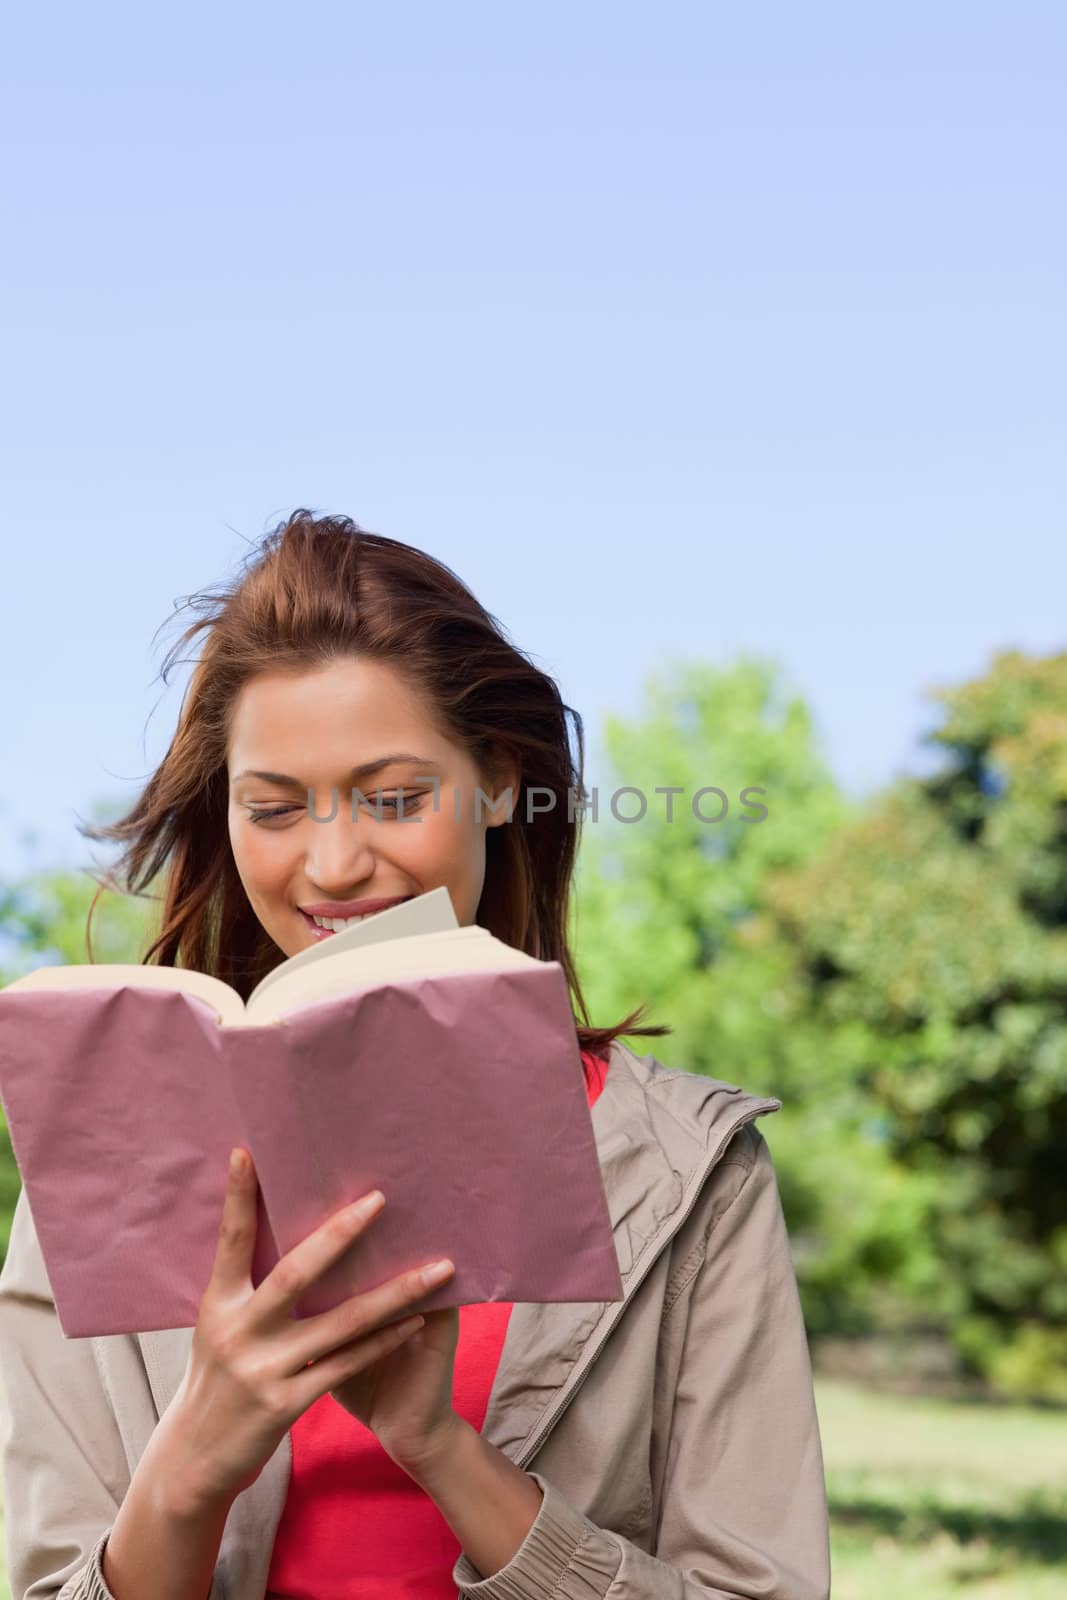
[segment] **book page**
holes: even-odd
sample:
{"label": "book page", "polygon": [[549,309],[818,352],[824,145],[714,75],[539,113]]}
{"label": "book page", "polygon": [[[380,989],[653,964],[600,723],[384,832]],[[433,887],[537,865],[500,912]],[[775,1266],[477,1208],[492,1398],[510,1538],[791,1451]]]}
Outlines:
{"label": "book page", "polygon": [[335,933],[280,963],[257,984],[248,999],[247,1007],[250,1011],[268,988],[315,963],[343,952],[403,937],[457,928],[459,924],[447,888],[440,887],[380,912],[351,927]]}
{"label": "book page", "polygon": [[77,988],[113,989],[123,987],[152,988],[182,991],[206,1002],[215,1013],[220,1025],[238,1025],[245,1015],[245,1008],[238,994],[222,980],[191,969],[139,964],[99,963],[40,967],[6,985],[0,993],[30,990],[67,990]]}
{"label": "book page", "polygon": [[[319,998],[362,987],[362,968],[370,952],[383,947],[394,949],[413,940],[417,946],[424,938],[458,934],[491,937],[477,925],[461,930],[448,891],[443,886],[374,915],[349,928],[329,936],[272,969],[253,990],[246,1005],[232,987],[216,977],[186,968],[137,964],[112,963],[45,965],[3,987],[0,993],[21,989],[118,988],[124,986],[184,991],[210,1005],[221,1027],[239,1027],[277,1019],[282,1011]],[[325,981],[320,975],[325,962],[332,970]],[[387,957],[384,970],[388,970],[394,957]]]}
{"label": "book page", "polygon": [[317,1001],[407,978],[428,977],[456,972],[503,971],[522,966],[544,964],[500,941],[479,925],[470,925],[441,932],[409,937],[350,952],[340,952],[334,960],[317,963],[284,979],[256,1004],[250,1001],[243,1021],[247,1023],[278,1022],[286,1014]]}

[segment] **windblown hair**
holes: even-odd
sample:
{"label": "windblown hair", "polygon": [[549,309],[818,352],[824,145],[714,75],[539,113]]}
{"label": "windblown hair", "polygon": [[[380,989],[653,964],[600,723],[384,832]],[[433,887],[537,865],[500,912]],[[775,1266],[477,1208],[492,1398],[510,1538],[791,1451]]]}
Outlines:
{"label": "windblown hair", "polygon": [[[591,1027],[568,941],[568,909],[582,819],[584,740],[581,716],[562,702],[557,684],[509,641],[500,625],[448,566],[404,542],[362,530],[349,516],[315,516],[301,507],[266,535],[230,586],[186,598],[199,618],[188,626],[162,664],[163,683],[186,641],[205,631],[169,749],[132,808],[116,823],[79,826],[83,836],[120,843],[120,857],[98,882],[89,918],[104,888],[144,897],[162,874],[162,906],[143,963],[194,968],[228,982],[244,999],[283,956],[260,923],[240,881],[229,841],[227,751],[233,710],[242,688],[260,672],[316,670],[344,658],[361,657],[387,663],[422,696],[448,737],[465,749],[480,773],[490,776],[503,758],[514,761],[521,776],[509,823],[486,830],[486,872],[475,920],[503,941],[543,960],[557,961],[566,975],[580,1048],[603,1054],[616,1036],[669,1033],[665,1026],[637,1026],[644,1004],[611,1027]],[[551,790],[555,805],[528,815],[528,789]],[[566,719],[573,719],[579,757],[573,760]]]}

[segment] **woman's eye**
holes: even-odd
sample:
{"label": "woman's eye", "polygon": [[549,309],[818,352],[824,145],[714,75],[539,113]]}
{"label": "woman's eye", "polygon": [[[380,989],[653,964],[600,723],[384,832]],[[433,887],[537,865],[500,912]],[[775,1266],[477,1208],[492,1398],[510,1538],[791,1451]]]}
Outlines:
{"label": "woman's eye", "polygon": [[249,808],[250,820],[256,823],[302,808],[291,806],[258,810]]}
{"label": "woman's eye", "polygon": [[401,802],[403,807],[403,813],[406,814],[416,809],[424,797],[425,792],[419,793],[404,792],[402,796],[378,796],[373,801],[369,802],[372,810],[377,810],[379,803],[383,809],[388,809],[396,816],[400,815]]}
{"label": "woman's eye", "polygon": [[[391,796],[379,795],[368,799],[367,804],[371,811],[377,812],[379,806],[398,818],[402,803],[404,816],[417,808],[425,797],[425,792],[417,793],[406,792],[402,795]],[[260,823],[304,808],[291,805],[264,809],[247,808],[251,822]]]}

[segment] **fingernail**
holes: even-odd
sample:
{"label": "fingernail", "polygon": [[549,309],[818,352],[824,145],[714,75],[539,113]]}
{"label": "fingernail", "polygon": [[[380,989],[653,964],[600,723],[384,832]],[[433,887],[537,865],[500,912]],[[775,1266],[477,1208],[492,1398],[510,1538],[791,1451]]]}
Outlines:
{"label": "fingernail", "polygon": [[247,1169],[247,1157],[241,1148],[235,1148],[231,1151],[230,1160],[230,1173],[232,1177],[240,1177]]}
{"label": "fingernail", "polygon": [[442,1282],[451,1275],[454,1270],[454,1264],[449,1258],[434,1263],[422,1271],[421,1279],[424,1284],[431,1285]]}
{"label": "fingernail", "polygon": [[364,1196],[352,1206],[352,1214],[357,1218],[362,1220],[376,1213],[384,1202],[383,1192],[377,1189]]}

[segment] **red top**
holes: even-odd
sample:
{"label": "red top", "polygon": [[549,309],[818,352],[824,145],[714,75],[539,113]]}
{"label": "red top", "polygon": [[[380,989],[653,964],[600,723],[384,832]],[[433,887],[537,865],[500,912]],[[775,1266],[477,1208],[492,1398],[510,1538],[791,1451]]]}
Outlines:
{"label": "red top", "polygon": [[[463,1548],[432,1499],[384,1452],[374,1434],[325,1393],[291,1427],[292,1473],[274,1544],[265,1600],[397,1600],[408,1595],[423,1600],[456,1600],[451,1572]],[[459,1306],[459,1335],[454,1368],[454,1410],[480,1432],[510,1318],[513,1302],[491,1302]],[[603,1089],[608,1062],[583,1050],[581,1055],[590,1107]],[[397,1551],[403,1551],[404,1574],[397,1575]]]}

